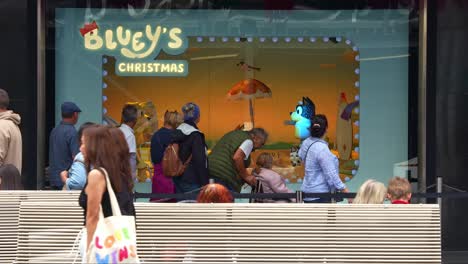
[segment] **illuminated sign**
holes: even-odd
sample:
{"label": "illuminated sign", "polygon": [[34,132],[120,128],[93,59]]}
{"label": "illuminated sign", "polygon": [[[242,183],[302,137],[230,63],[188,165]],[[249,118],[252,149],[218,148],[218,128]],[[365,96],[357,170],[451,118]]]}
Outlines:
{"label": "illuminated sign", "polygon": [[154,60],[152,61],[139,62],[129,61],[121,61],[116,63],[115,66],[116,74],[123,76],[162,76],[186,76],[188,72],[187,69],[188,65],[186,60]]}
{"label": "illuminated sign", "polygon": [[[96,22],[84,25],[79,31],[83,37],[84,45],[85,49],[94,51],[101,50],[106,50],[112,53],[116,53],[129,61],[120,61],[116,63],[116,72],[120,75],[143,75],[166,76],[186,76],[188,73],[188,65],[186,61],[156,60],[148,61],[148,57],[156,58],[162,50],[168,55],[177,55],[181,54],[186,50],[188,43],[187,39],[183,34],[182,29],[177,27],[167,28],[169,27],[145,25],[144,31],[133,30],[122,26],[118,26],[114,29],[103,30],[104,34],[102,35]],[[147,59],[144,61],[133,61],[139,59]]]}

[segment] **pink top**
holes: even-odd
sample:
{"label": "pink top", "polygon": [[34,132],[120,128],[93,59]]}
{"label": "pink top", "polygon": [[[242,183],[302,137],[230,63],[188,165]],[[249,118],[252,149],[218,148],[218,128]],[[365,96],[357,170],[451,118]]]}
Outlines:
{"label": "pink top", "polygon": [[[292,191],[286,186],[285,181],[279,174],[272,170],[268,169],[262,168],[259,174],[256,174],[258,180],[260,180],[262,184],[263,188],[263,193],[292,193]],[[291,199],[292,201],[296,199]]]}

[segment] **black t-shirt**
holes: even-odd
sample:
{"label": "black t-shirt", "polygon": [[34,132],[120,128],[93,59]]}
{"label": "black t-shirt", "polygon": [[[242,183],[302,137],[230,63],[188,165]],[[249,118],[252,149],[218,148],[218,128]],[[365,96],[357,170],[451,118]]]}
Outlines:
{"label": "black t-shirt", "polygon": [[[114,190],[122,215],[129,215],[136,216],[135,212],[134,203],[133,204],[134,198],[133,193],[131,193],[126,190],[119,192],[115,192]],[[112,216],[112,208],[110,202],[110,197],[106,187],[106,191],[103,194],[101,204],[103,211],[104,217]],[[79,199],[79,204],[84,210],[84,225],[86,225],[87,203],[87,195],[85,190],[88,183],[87,181],[84,187],[80,194]]]}

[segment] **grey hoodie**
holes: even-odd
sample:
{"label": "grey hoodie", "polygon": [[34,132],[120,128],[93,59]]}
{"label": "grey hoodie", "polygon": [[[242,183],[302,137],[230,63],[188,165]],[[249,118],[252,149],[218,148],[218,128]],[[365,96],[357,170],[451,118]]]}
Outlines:
{"label": "grey hoodie", "polygon": [[12,111],[5,111],[0,113],[0,166],[7,164],[11,164],[18,168],[18,169],[21,174],[22,164],[22,139],[20,130],[18,126],[21,122],[21,117],[17,114]]}

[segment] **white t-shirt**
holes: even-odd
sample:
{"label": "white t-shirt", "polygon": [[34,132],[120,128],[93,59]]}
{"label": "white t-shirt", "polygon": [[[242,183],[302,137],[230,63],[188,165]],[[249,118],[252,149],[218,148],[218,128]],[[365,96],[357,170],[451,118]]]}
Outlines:
{"label": "white t-shirt", "polygon": [[127,125],[126,124],[122,124],[120,127],[120,128],[123,133],[128,145],[129,149],[129,153],[136,153],[136,140],[133,129]]}
{"label": "white t-shirt", "polygon": [[241,145],[239,147],[244,153],[246,157],[245,156],[245,160],[247,160],[253,149],[253,141],[249,139],[243,141]]}

